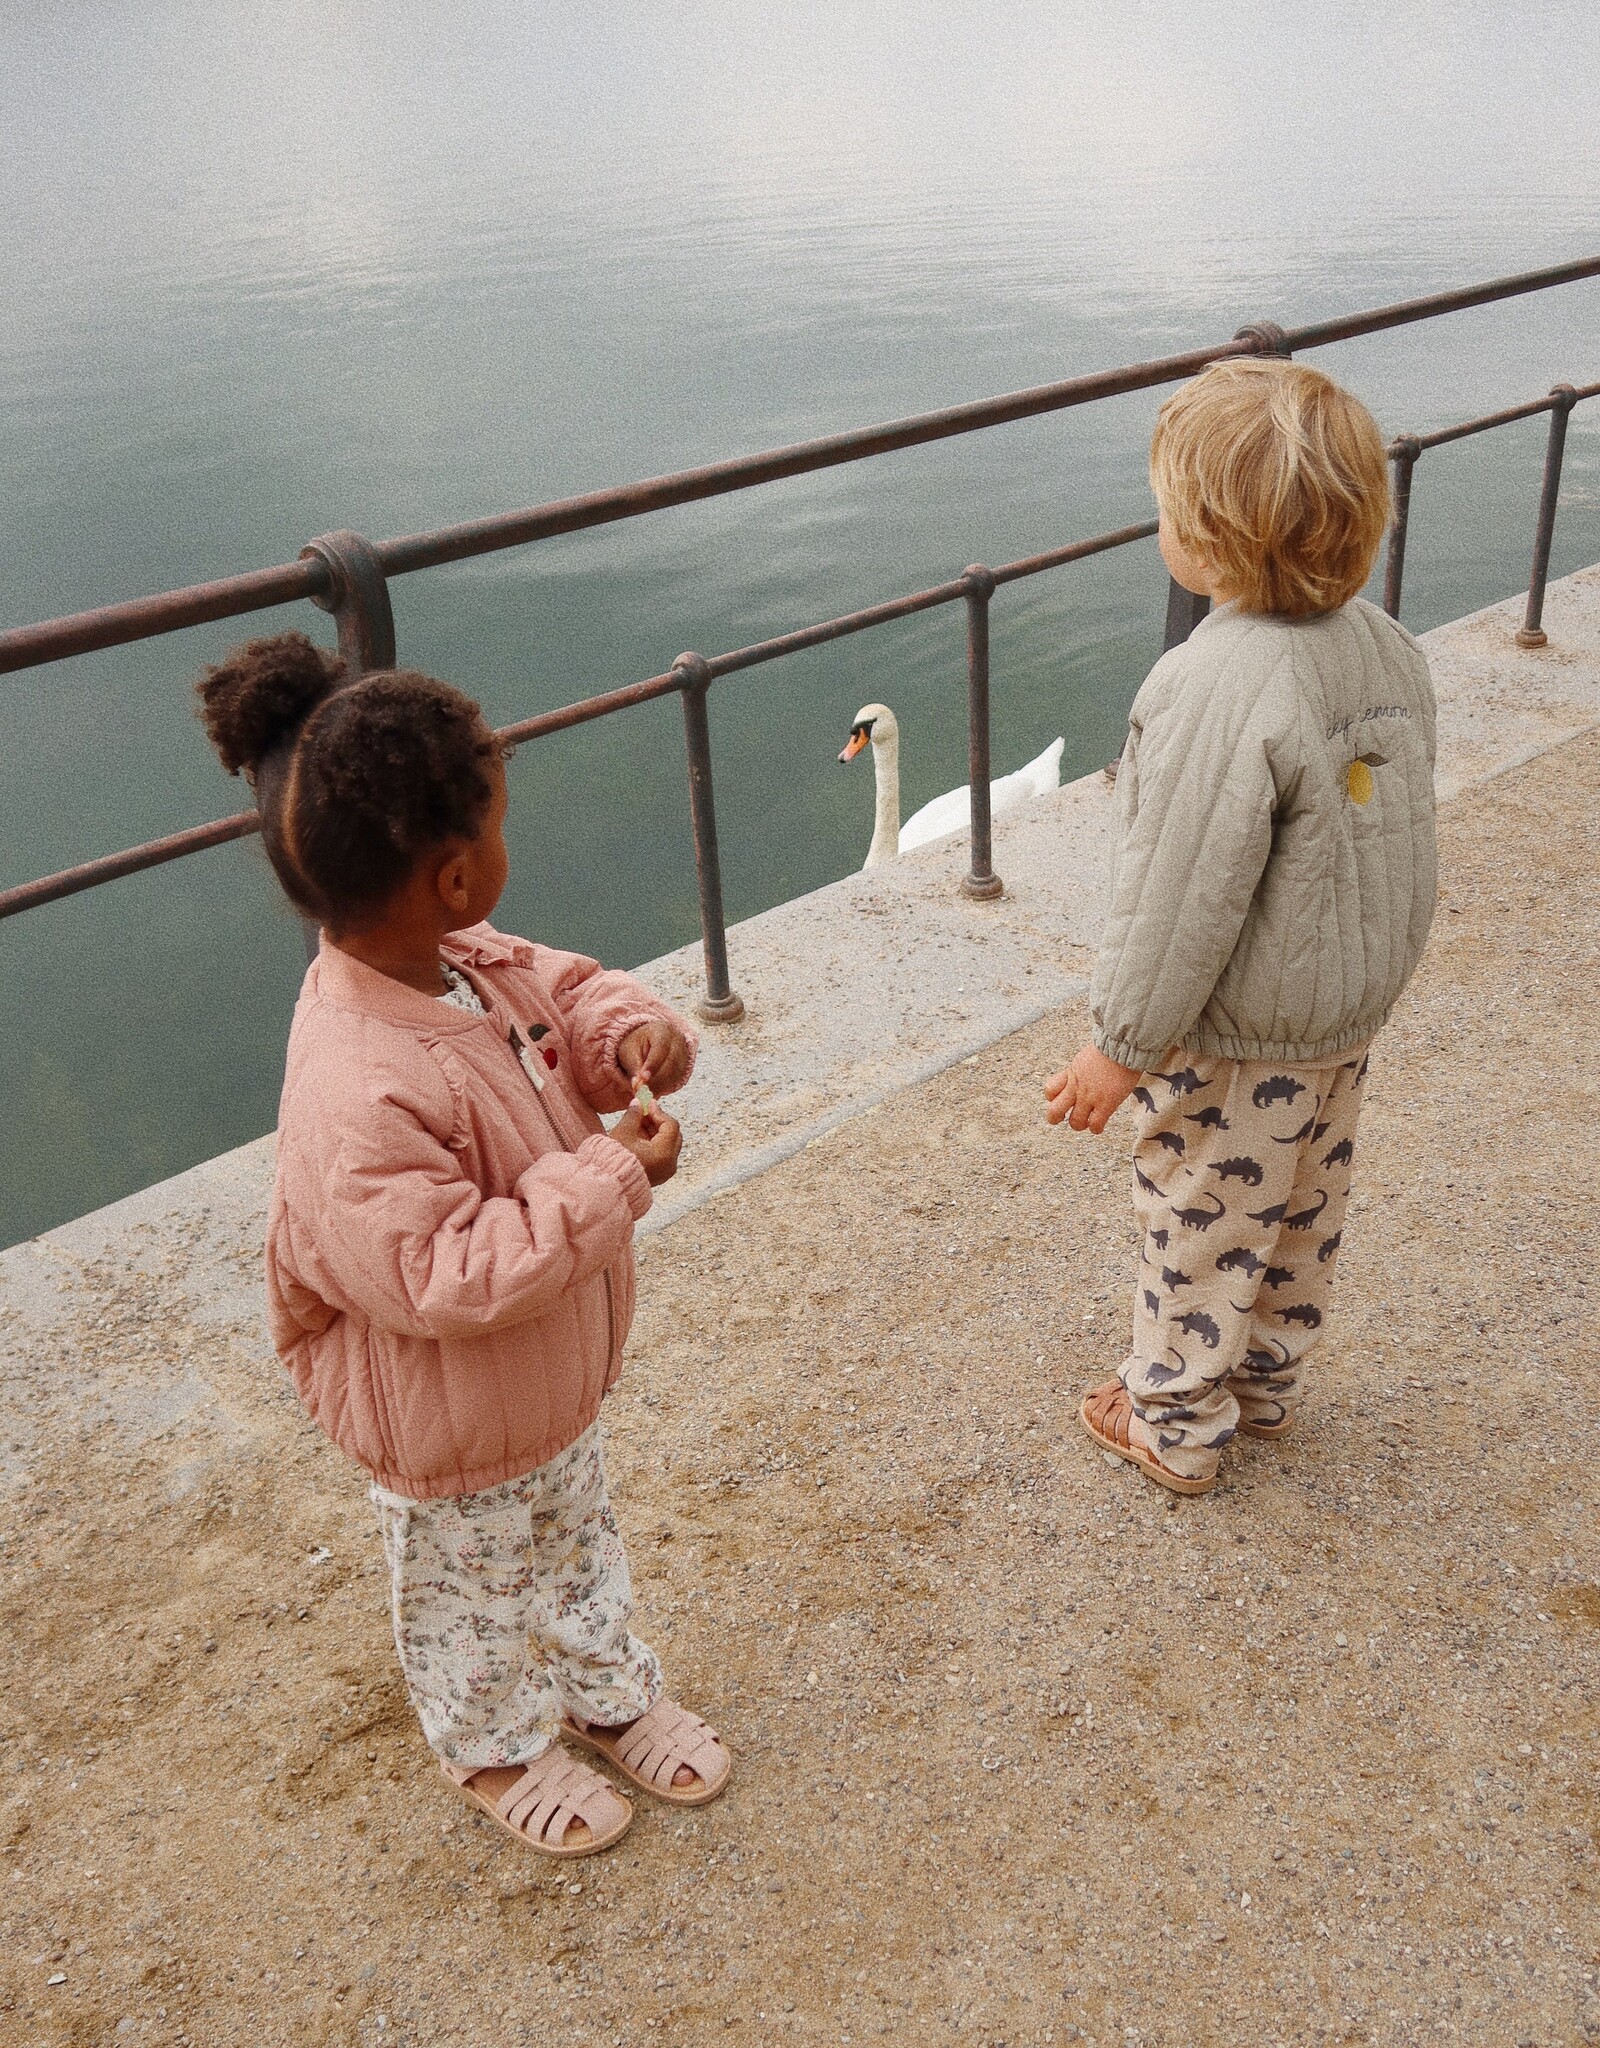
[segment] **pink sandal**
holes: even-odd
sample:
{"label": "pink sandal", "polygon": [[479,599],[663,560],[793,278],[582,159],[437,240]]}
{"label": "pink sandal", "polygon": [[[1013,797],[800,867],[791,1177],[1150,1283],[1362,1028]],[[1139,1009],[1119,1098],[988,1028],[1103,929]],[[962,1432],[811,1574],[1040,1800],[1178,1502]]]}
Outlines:
{"label": "pink sandal", "polygon": [[[709,1802],[723,1791],[731,1774],[731,1757],[715,1731],[699,1716],[664,1698],[630,1724],[614,1730],[568,1716],[565,1733],[601,1755],[635,1786],[668,1803],[692,1807]],[[694,1772],[700,1783],[681,1787],[672,1782],[678,1769],[685,1767]]]}
{"label": "pink sandal", "polygon": [[[553,1857],[572,1858],[598,1853],[618,1841],[633,1821],[633,1807],[605,1779],[555,1743],[536,1758],[497,1800],[474,1790],[472,1782],[484,1767],[464,1768],[442,1763],[443,1772],[470,1802],[505,1831],[530,1847]],[[565,1838],[576,1823],[588,1831],[585,1839],[570,1845]]]}
{"label": "pink sandal", "polygon": [[1130,1426],[1133,1413],[1131,1398],[1119,1379],[1113,1379],[1089,1389],[1079,1407],[1079,1421],[1096,1444],[1135,1465],[1167,1490],[1184,1495],[1199,1495],[1214,1489],[1217,1477],[1191,1478],[1172,1471],[1152,1452],[1132,1439]]}

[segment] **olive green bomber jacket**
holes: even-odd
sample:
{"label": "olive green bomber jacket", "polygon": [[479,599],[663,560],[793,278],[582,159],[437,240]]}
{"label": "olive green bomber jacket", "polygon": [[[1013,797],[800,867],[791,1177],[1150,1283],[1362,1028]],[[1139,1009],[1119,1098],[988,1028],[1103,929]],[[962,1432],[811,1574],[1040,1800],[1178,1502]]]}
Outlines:
{"label": "olive green bomber jacket", "polygon": [[1094,1044],[1123,1065],[1149,1071],[1176,1048],[1243,1060],[1318,1061],[1366,1042],[1385,1021],[1421,955],[1437,896],[1434,815],[1435,704],[1426,659],[1414,639],[1378,608],[1358,598],[1333,612],[1298,620],[1221,608],[1157,663],[1137,695],[1116,788],[1118,822],[1109,916],[1090,991]]}

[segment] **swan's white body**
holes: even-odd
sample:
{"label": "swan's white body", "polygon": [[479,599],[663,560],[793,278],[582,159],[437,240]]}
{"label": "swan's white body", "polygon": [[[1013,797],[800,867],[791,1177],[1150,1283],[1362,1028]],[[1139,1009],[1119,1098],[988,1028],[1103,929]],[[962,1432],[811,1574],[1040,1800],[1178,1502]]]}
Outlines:
{"label": "swan's white body", "polygon": [[[876,808],[874,830],[864,866],[868,868],[964,827],[970,818],[970,793],[967,784],[942,794],[920,808],[902,826],[899,821],[898,724],[891,710],[879,703],[861,707],[852,726],[853,735],[865,734],[870,740],[876,780]],[[1059,787],[1064,738],[1058,737],[1025,767],[990,783],[991,815],[997,817],[1032,798]],[[849,747],[840,758],[850,758]]]}

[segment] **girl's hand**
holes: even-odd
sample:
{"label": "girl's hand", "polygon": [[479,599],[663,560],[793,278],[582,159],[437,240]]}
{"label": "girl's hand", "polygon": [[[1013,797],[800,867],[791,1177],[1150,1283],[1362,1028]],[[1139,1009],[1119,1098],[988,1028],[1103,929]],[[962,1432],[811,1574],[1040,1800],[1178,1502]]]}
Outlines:
{"label": "girl's hand", "polygon": [[647,1119],[637,1107],[632,1107],[611,1127],[609,1135],[633,1154],[642,1166],[651,1185],[658,1186],[672,1178],[676,1170],[681,1146],[681,1128],[675,1119],[656,1109]]}
{"label": "girl's hand", "polygon": [[1068,1120],[1071,1129],[1101,1134],[1114,1111],[1126,1100],[1140,1080],[1140,1070],[1122,1066],[1090,1044],[1083,1047],[1068,1067],[1048,1078],[1044,1086],[1047,1099],[1046,1121],[1054,1126]]}
{"label": "girl's hand", "polygon": [[664,1019],[653,1019],[636,1027],[620,1041],[617,1051],[618,1064],[631,1080],[643,1075],[657,1095],[670,1093],[683,1086],[689,1072],[690,1052],[687,1040],[676,1025]]}

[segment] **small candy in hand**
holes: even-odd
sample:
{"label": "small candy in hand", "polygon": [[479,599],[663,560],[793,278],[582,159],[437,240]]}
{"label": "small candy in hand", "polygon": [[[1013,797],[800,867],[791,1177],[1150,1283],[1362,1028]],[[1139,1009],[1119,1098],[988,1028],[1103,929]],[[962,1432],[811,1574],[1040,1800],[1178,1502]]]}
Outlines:
{"label": "small candy in hand", "polygon": [[643,1079],[639,1079],[634,1085],[633,1101],[643,1117],[648,1119],[656,1114],[657,1108],[656,1100],[650,1088]]}

